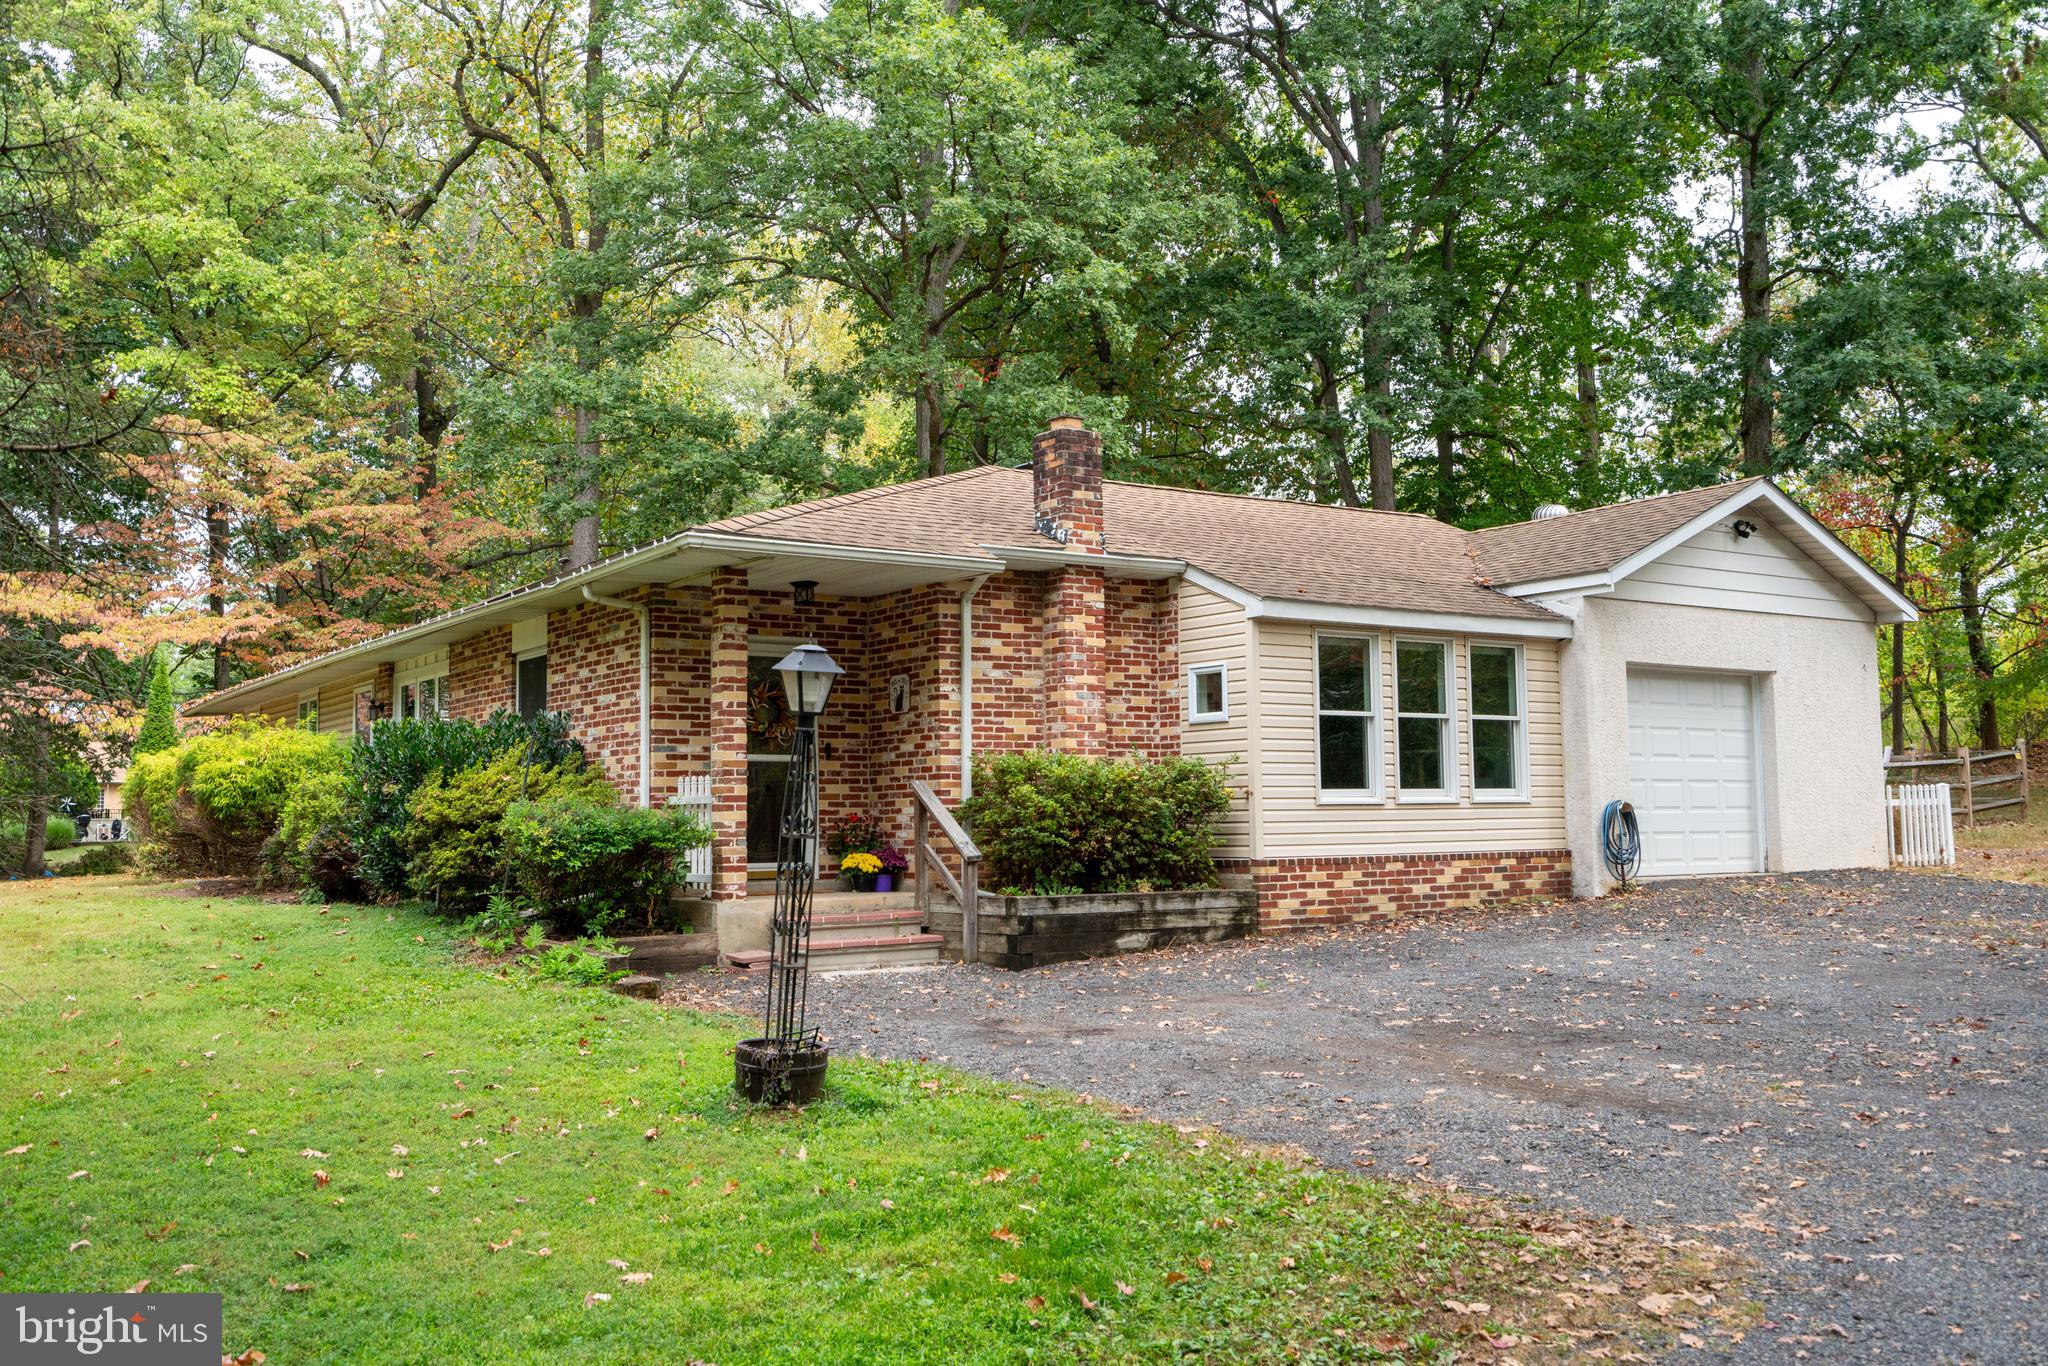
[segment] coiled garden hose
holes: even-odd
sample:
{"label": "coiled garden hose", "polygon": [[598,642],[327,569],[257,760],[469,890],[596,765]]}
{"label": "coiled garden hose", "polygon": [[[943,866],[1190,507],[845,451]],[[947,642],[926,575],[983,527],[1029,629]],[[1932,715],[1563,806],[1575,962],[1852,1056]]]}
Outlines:
{"label": "coiled garden hose", "polygon": [[1607,803],[1602,816],[1602,840],[1604,861],[1622,885],[1627,886],[1634,878],[1640,867],[1642,854],[1640,828],[1631,804],[1620,799]]}

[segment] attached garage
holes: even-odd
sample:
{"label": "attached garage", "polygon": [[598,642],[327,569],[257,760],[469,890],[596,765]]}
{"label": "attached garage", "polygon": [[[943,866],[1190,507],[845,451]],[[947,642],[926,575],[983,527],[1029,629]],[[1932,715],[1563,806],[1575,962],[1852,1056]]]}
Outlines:
{"label": "attached garage", "polygon": [[1627,681],[1627,717],[1631,799],[1643,834],[1643,877],[1657,877],[1754,872],[1763,868],[1755,687],[1747,676],[1631,667]]}

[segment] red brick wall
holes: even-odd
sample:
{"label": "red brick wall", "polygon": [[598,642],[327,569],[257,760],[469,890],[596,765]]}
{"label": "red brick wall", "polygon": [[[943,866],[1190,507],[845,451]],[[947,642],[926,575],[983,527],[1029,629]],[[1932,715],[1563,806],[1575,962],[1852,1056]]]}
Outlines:
{"label": "red brick wall", "polygon": [[495,711],[511,709],[515,703],[515,667],[512,655],[510,626],[493,629],[448,646],[448,714],[455,718],[481,721]]}
{"label": "red brick wall", "polygon": [[[588,601],[550,613],[548,627],[548,708],[568,715],[573,732],[625,798],[637,794],[639,758],[639,627],[636,613]],[[624,597],[645,600],[648,591],[640,590]]]}
{"label": "red brick wall", "polygon": [[1105,591],[1104,724],[1107,751],[1115,755],[1134,754],[1153,760],[1179,753],[1181,704],[1178,695],[1178,607],[1169,582],[1109,579]]}
{"label": "red brick wall", "polygon": [[1558,851],[1367,855],[1341,858],[1309,858],[1224,861],[1220,866],[1227,872],[1249,873],[1259,897],[1259,923],[1262,932],[1388,922],[1408,916],[1467,908],[1489,902],[1540,896],[1570,896],[1570,852]]}

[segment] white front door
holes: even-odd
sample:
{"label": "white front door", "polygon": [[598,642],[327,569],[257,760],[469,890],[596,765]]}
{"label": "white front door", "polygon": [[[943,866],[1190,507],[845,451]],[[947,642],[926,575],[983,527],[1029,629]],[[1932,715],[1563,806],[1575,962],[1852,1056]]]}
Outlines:
{"label": "white front door", "polygon": [[1628,676],[1628,722],[1632,800],[1642,832],[1644,877],[1753,872],[1761,868],[1761,830],[1752,679],[1741,676],[1631,669]]}

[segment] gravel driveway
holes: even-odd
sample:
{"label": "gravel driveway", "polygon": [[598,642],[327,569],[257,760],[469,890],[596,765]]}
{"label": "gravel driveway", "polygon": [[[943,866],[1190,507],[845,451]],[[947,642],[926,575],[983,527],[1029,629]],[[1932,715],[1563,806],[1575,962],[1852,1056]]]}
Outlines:
{"label": "gravel driveway", "polygon": [[814,1012],[839,1050],[938,1060],[1000,1077],[1061,1086],[1306,1150],[1322,1161],[1706,1231],[1751,1257],[1767,1321],[1734,1350],[1736,1360],[2048,1361],[2048,1084],[2038,1063],[2048,1040],[2048,888],[1919,875],[1833,874],[1678,885],[1609,901],[1502,910],[1404,927],[1273,938],[1014,973],[958,968],[826,978],[812,985]]}

